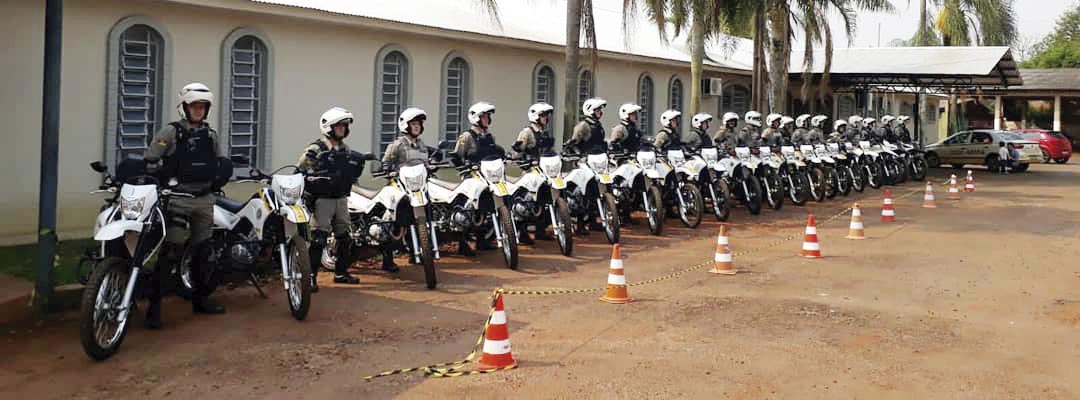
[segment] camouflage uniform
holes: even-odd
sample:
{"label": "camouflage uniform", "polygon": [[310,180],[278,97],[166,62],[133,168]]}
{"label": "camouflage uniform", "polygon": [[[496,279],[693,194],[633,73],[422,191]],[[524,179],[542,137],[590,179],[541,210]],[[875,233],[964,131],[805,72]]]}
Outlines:
{"label": "camouflage uniform", "polygon": [[794,131],[791,137],[791,141],[793,145],[798,146],[808,141],[808,137],[810,133],[807,129],[801,127],[797,127]]}
{"label": "camouflage uniform", "polygon": [[[176,189],[181,192],[195,194],[204,193],[195,198],[177,197],[170,199],[169,206],[169,212],[189,218],[190,228],[190,242],[193,246],[210,238],[212,233],[214,195],[207,193],[211,186],[212,182],[180,183]],[[155,136],[143,155],[149,166],[154,164],[175,154],[178,131],[173,125],[169,124],[162,128]],[[188,120],[177,121],[189,131],[202,128],[209,129],[209,135],[214,144],[213,148],[217,157],[222,157],[218,135],[205,121],[194,127]],[[183,236],[179,231],[179,227],[170,227],[170,234],[166,236],[174,243],[182,244]]]}
{"label": "camouflage uniform", "polygon": [[591,150],[595,146],[602,146],[606,148],[604,133],[604,129],[599,121],[593,117],[587,116],[575,126],[571,139],[564,144],[564,148],[577,153],[585,153]]}
{"label": "camouflage uniform", "polygon": [[777,148],[781,145],[782,139],[781,129],[779,128],[767,127],[762,133],[758,141],[756,146],[768,146],[773,148]]}
{"label": "camouflage uniform", "polygon": [[428,159],[428,149],[419,136],[413,139],[407,135],[403,134],[388,146],[382,159],[383,168],[393,171],[398,169],[402,165],[409,161],[417,159],[425,161]]}
{"label": "camouflage uniform", "polygon": [[735,128],[728,128],[726,126],[717,131],[716,135],[712,138],[715,145],[723,150],[727,151],[735,148],[739,134]]}
{"label": "camouflage uniform", "polygon": [[819,128],[815,127],[810,129],[805,137],[806,144],[812,144],[816,145],[824,142],[824,138],[823,131]]}

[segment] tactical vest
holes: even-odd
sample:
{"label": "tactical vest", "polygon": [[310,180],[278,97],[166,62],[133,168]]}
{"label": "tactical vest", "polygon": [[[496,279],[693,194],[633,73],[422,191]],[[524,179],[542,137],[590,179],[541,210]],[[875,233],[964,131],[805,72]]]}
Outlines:
{"label": "tactical vest", "polygon": [[320,179],[308,182],[305,188],[309,192],[317,197],[326,198],[342,198],[347,196],[356,180],[362,173],[364,164],[363,157],[358,153],[343,149],[330,149],[322,139],[311,143],[319,147],[314,170],[316,176],[331,179]]}
{"label": "tactical vest", "polygon": [[474,152],[470,157],[470,161],[473,163],[478,163],[488,157],[496,155],[502,156],[496,146],[493,134],[489,133],[483,134],[478,134],[473,132],[471,133],[474,137],[474,143],[476,147]]}
{"label": "tactical vest", "polygon": [[214,140],[210,135],[210,128],[202,127],[190,131],[177,121],[169,124],[176,129],[176,140],[174,144],[174,152],[166,161],[169,177],[176,178],[180,184],[210,184],[215,180],[218,170],[218,162]]}
{"label": "tactical vest", "polygon": [[531,148],[525,149],[525,153],[529,158],[538,159],[540,155],[551,151],[554,145],[554,138],[544,130],[537,131],[530,125],[528,128],[533,134],[535,142],[535,146]]}
{"label": "tactical vest", "polygon": [[627,133],[626,136],[619,141],[618,146],[625,151],[632,151],[636,152],[641,147],[641,136],[640,132],[635,124],[624,121],[620,123],[625,127]]}
{"label": "tactical vest", "polygon": [[594,149],[601,149],[606,150],[606,145],[605,138],[606,134],[603,127],[599,122],[592,118],[586,118],[585,120],[588,124],[590,129],[588,138],[582,143],[581,148],[588,152],[594,151]]}

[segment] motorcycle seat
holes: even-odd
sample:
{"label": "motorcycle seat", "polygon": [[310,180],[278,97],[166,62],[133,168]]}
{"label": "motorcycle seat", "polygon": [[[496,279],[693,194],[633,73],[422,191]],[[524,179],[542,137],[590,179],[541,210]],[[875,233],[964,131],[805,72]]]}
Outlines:
{"label": "motorcycle seat", "polygon": [[246,204],[223,196],[215,196],[215,205],[216,205],[234,214],[239,212],[244,206]]}
{"label": "motorcycle seat", "polygon": [[429,181],[431,183],[451,191],[455,190],[459,186],[460,186],[462,182],[453,182],[439,179],[435,178],[430,178]]}
{"label": "motorcycle seat", "polygon": [[372,199],[377,195],[378,191],[379,190],[375,190],[355,185],[351,187],[352,192],[356,193],[365,198]]}

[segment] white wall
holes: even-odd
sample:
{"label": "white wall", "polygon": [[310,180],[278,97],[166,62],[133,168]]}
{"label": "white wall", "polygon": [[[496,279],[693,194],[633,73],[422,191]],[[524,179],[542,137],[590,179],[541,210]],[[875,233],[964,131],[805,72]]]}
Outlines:
{"label": "white wall", "polygon": [[[459,51],[470,61],[473,99],[490,101],[498,106],[493,127],[500,143],[509,143],[525,123],[525,113],[532,100],[532,73],[537,63],[544,60],[556,69],[556,95],[563,97],[562,53],[489,46],[312,21],[157,2],[126,0],[65,0],[60,144],[59,230],[62,237],[86,235],[102,199],[88,194],[100,180],[86,165],[104,157],[107,38],[112,27],[126,16],[141,15],[157,21],[167,31],[162,34],[171,40],[172,69],[167,71],[170,85],[160,90],[166,97],[165,119],[176,119],[176,90],[187,82],[201,81],[220,92],[222,40],[234,29],[249,26],[265,34],[272,49],[272,165],[294,163],[302,147],[318,136],[315,127],[318,116],[331,105],[348,108],[358,117],[348,143],[358,149],[371,151],[376,57],[380,49],[391,43],[403,48],[410,58],[410,103],[430,112],[424,140],[434,146],[440,129],[442,63],[448,52]],[[19,168],[18,173],[5,173],[0,182],[9,192],[0,199],[0,244],[32,240],[36,226],[44,5],[39,0],[7,0],[0,5],[0,48],[5,56],[0,61],[0,119],[8,122],[0,155]],[[596,78],[595,94],[609,100],[609,112],[603,117],[606,127],[615,124],[619,104],[636,101],[638,76],[647,71],[654,80],[653,121],[667,105],[669,77],[678,73],[684,85],[684,107],[689,107],[689,69],[602,59]],[[211,113],[213,124],[222,113],[217,103]],[[705,100],[703,111],[715,110],[715,100]],[[561,137],[561,121],[555,121],[556,134]]]}

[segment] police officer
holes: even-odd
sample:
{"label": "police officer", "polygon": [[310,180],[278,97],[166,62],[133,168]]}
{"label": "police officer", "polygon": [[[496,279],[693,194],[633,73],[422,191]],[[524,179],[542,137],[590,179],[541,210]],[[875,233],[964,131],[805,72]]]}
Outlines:
{"label": "police officer", "polygon": [[736,146],[756,147],[760,145],[761,135],[762,117],[761,113],[754,111],[749,111],[744,116],[744,121],[745,123],[743,128],[736,137]]}
{"label": "police officer", "polygon": [[313,206],[314,220],[311,245],[309,251],[312,269],[312,291],[318,291],[317,279],[322,253],[328,244],[331,233],[335,236],[336,255],[334,283],[355,285],[359,283],[358,279],[349,273],[351,244],[347,232],[347,227],[350,222],[347,205],[347,198],[358,175],[355,171],[351,171],[355,166],[350,165],[349,148],[343,141],[349,134],[353,116],[350,112],[340,107],[333,107],[322,114],[318,124],[322,136],[303,149],[297,167],[309,177],[305,189],[314,201],[307,203]]}
{"label": "police officer", "polygon": [[818,114],[810,119],[811,128],[807,135],[809,144],[819,144],[825,142],[825,135],[823,129],[828,118],[827,116]]}
{"label": "police officer", "polygon": [[[182,88],[179,95],[180,103],[178,112],[182,118],[169,124],[156,134],[144,155],[148,171],[164,178],[164,182],[175,180],[177,184],[172,190],[194,196],[193,198],[177,196],[171,199],[169,204],[170,212],[188,219],[190,226],[190,236],[188,242],[196,257],[191,264],[193,276],[197,277],[191,300],[194,312],[209,314],[225,313],[225,307],[207,297],[211,294],[200,282],[204,281],[203,272],[208,265],[210,249],[205,245],[212,232],[214,198],[211,192],[212,184],[217,173],[218,159],[221,155],[218,135],[206,122],[213,100],[213,94],[207,86],[201,83],[190,83]],[[161,311],[162,284],[172,263],[177,262],[183,245],[181,227],[170,226],[167,236],[174,251],[164,252],[155,269],[149,304],[144,325],[151,330],[162,328]]]}
{"label": "police officer", "polygon": [[848,122],[842,119],[841,119],[834,122],[833,131],[829,136],[829,142],[840,143],[846,141],[848,137],[847,132]]}
{"label": "police officer", "polygon": [[585,101],[582,106],[582,110],[584,114],[584,119],[577,124],[574,128],[571,139],[564,144],[564,148],[573,153],[583,154],[592,151],[607,151],[607,146],[605,139],[605,132],[600,121],[602,117],[607,104],[606,100],[599,98],[592,98]]}
{"label": "police officer", "polygon": [[705,113],[698,113],[691,117],[691,129],[683,139],[683,145],[692,152],[696,152],[707,143],[711,145],[711,140],[708,136],[707,131],[713,119],[712,115]]}
{"label": "police officer", "polygon": [[901,115],[897,118],[896,123],[897,123],[896,134],[899,140],[905,143],[912,143],[914,139],[911,134],[906,125],[906,122],[909,120],[909,116],[905,115]]}
{"label": "police officer", "polygon": [[795,120],[795,127],[792,133],[791,138],[792,145],[798,146],[807,141],[809,134],[810,114],[801,114]]}
{"label": "police officer", "polygon": [[766,116],[766,124],[767,126],[761,134],[760,139],[755,146],[762,146],[779,147],[781,140],[781,121],[783,116],[779,114],[773,113]]}
{"label": "police officer", "polygon": [[789,116],[783,116],[781,119],[781,129],[780,127],[781,136],[780,145],[788,146],[792,144],[792,137],[794,133],[795,127],[795,120]]}
{"label": "police officer", "polygon": [[468,112],[468,118],[471,124],[470,128],[459,135],[454,152],[462,160],[468,163],[475,164],[492,155],[503,156],[501,149],[497,146],[493,135],[489,130],[493,121],[492,117],[495,112],[495,106],[487,102],[479,102],[472,105]]}
{"label": "police officer", "polygon": [[554,137],[545,130],[549,124],[554,107],[544,102],[540,102],[529,107],[527,114],[529,124],[522,129],[512,147],[515,152],[519,154],[534,160],[538,159],[541,155],[552,150],[554,143]]}
{"label": "police officer", "polygon": [[722,120],[723,125],[712,138],[715,145],[725,152],[730,151],[736,147],[737,142],[737,138],[739,135],[737,128],[739,117],[737,113],[732,112],[728,112],[723,115]]}
{"label": "police officer", "polygon": [[619,111],[620,122],[612,128],[611,134],[608,140],[609,147],[615,151],[636,151],[640,148],[642,136],[637,124],[639,120],[642,107],[636,104],[627,103],[620,106]]}
{"label": "police officer", "polygon": [[[419,108],[411,107],[404,110],[399,116],[397,125],[399,134],[398,138],[388,146],[381,161],[381,168],[385,171],[395,171],[408,162],[415,160],[427,161],[432,150],[422,142],[421,136],[424,131],[424,122],[427,117],[426,112]],[[386,245],[382,247],[382,270],[389,272],[398,272],[399,269],[394,260],[394,250]]]}
{"label": "police officer", "polygon": [[896,118],[890,115],[886,115],[881,118],[881,124],[880,129],[882,129],[884,133],[883,138],[887,141],[894,144],[898,143],[896,136],[893,129],[893,122]]}
{"label": "police officer", "polygon": [[863,139],[862,128],[862,117],[855,115],[850,115],[847,121],[848,123],[845,133],[848,141],[856,145]]}
{"label": "police officer", "polygon": [[661,114],[660,120],[662,128],[655,135],[653,143],[655,147],[658,151],[663,151],[669,148],[680,148],[683,144],[681,136],[679,132],[679,127],[681,120],[681,112],[674,110],[668,110]]}
{"label": "police officer", "polygon": [[862,120],[862,127],[863,125],[862,134],[864,139],[869,140],[874,143],[881,143],[883,137],[883,133],[877,125],[877,120],[872,117],[867,117]]}

